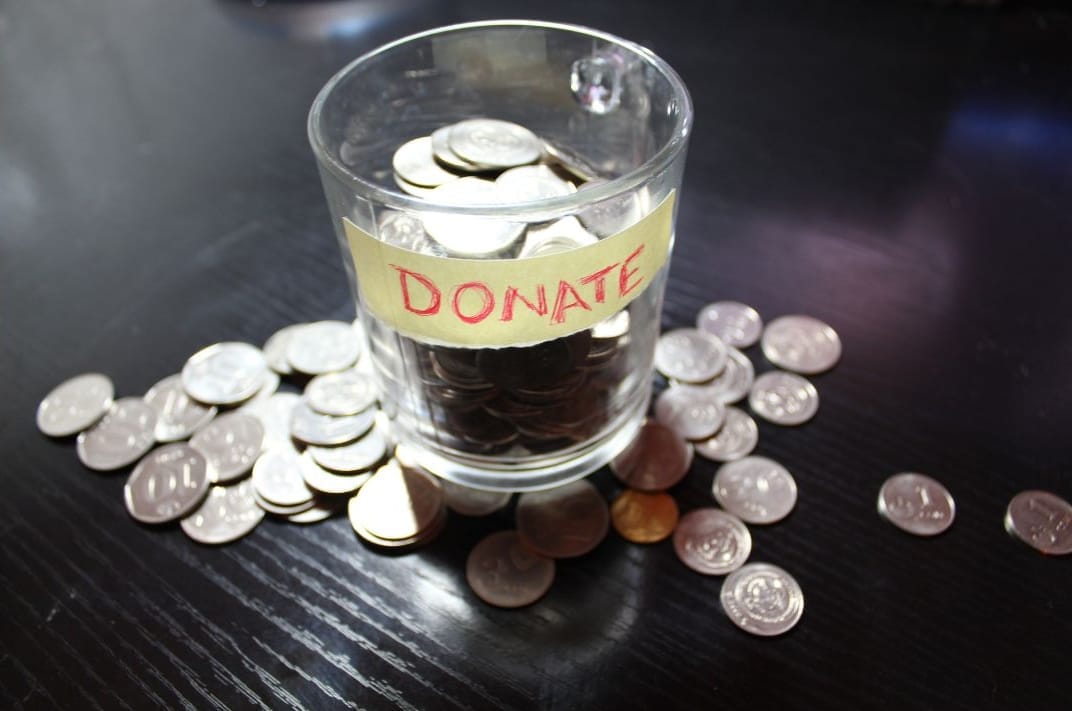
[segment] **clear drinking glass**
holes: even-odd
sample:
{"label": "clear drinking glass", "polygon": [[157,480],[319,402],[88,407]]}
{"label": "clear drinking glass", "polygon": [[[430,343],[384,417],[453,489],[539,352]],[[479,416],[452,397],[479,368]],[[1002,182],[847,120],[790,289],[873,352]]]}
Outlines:
{"label": "clear drinking glass", "polygon": [[[611,460],[634,436],[647,411],[663,293],[692,112],[686,86],[665,62],[636,44],[584,27],[525,21],[496,21],[449,26],[401,39],[355,60],[332,78],[316,97],[309,118],[309,134],[380,386],[383,410],[392,418],[394,435],[420,465],[449,480],[479,488],[523,491],[557,485],[589,473]],[[576,176],[576,192],[543,199],[479,205],[438,202],[401,191],[391,166],[395,151],[406,142],[473,117],[510,121],[530,129],[542,141],[543,161]],[[492,255],[453,254],[424,237],[399,241],[396,221],[443,230],[443,217],[459,239],[508,226],[524,237]],[[582,226],[592,243],[559,245],[522,255],[528,235],[567,224]]]}

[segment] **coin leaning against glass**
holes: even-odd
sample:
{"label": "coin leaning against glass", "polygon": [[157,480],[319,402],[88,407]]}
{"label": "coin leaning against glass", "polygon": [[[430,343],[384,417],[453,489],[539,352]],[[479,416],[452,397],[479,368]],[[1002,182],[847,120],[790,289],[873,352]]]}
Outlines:
{"label": "coin leaning against glass", "polygon": [[770,362],[781,368],[808,375],[821,373],[833,367],[841,357],[842,348],[839,336],[834,329],[824,322],[809,316],[792,315],[779,317],[768,324],[762,334],[761,345],[764,354]]}
{"label": "coin leaning against glass", "polygon": [[724,464],[717,471],[712,484],[713,495],[722,507],[750,524],[772,524],[784,518],[793,510],[797,500],[797,487],[794,479],[784,466],[768,458],[756,456],[752,456]]}
{"label": "coin leaning against glass", "polygon": [[461,121],[452,126],[448,135],[450,148],[454,154],[473,164],[489,168],[508,168],[536,162],[543,153],[543,144],[538,137],[525,127],[506,121],[494,119],[477,118]]}
{"label": "coin leaning against glass", "polygon": [[758,312],[748,305],[733,301],[721,301],[706,305],[700,311],[697,317],[697,328],[720,338],[726,345],[738,348],[746,348],[756,343],[759,339],[763,329],[763,322]]}
{"label": "coin leaning against glass", "polygon": [[88,468],[100,471],[109,471],[124,467],[135,462],[151,449],[155,441],[154,431],[156,420],[156,411],[140,398],[128,397],[114,401],[105,416],[90,428],[80,433],[76,441],[76,451],[81,462]]}
{"label": "coin leaning against glass", "polygon": [[159,447],[144,457],[133,470],[124,487],[124,499],[130,516],[143,523],[156,524],[174,521],[187,515],[199,506],[208,492],[210,485],[207,462],[201,454],[185,443],[173,443]]}
{"label": "coin leaning against glass", "polygon": [[799,375],[782,371],[770,371],[757,377],[749,395],[749,404],[754,413],[775,424],[792,426],[805,423],[815,415],[819,406],[819,395],[813,384]]}
{"label": "coin leaning against glass", "polygon": [[1066,555],[1072,552],[1072,506],[1064,499],[1048,491],[1028,490],[1019,493],[1010,500],[1005,515],[1005,528],[1009,533],[1042,553],[1049,555]]}
{"label": "coin leaning against glass", "polygon": [[916,473],[899,473],[887,479],[879,490],[878,509],[881,516],[900,529],[917,536],[935,536],[945,531],[952,525],[955,515],[955,504],[952,496],[942,484],[931,477]]}
{"label": "coin leaning against glass", "polygon": [[673,541],[675,552],[680,560],[689,568],[704,575],[725,575],[741,567],[749,557],[752,547],[752,539],[748,528],[737,516],[713,507],[707,507],[688,512],[681,519],[674,532]]}
{"label": "coin leaning against glass", "polygon": [[720,595],[722,607],[731,621],[744,631],[761,636],[775,636],[787,632],[798,623],[803,613],[804,599],[800,586],[790,574],[776,566],[764,563],[750,563],[731,573],[723,583]]}
{"label": "coin leaning against glass", "polygon": [[43,398],[38,407],[36,414],[36,423],[41,432],[52,437],[65,437],[74,435],[92,426],[104,416],[111,406],[114,398],[114,386],[107,376],[97,373],[86,373],[71,378],[58,385]]}
{"label": "coin leaning against glass", "polygon": [[241,342],[222,342],[203,348],[188,359],[181,372],[182,384],[188,395],[201,402],[214,405],[229,405],[241,402],[255,395],[260,389],[267,375],[268,366],[263,353],[252,345]]}

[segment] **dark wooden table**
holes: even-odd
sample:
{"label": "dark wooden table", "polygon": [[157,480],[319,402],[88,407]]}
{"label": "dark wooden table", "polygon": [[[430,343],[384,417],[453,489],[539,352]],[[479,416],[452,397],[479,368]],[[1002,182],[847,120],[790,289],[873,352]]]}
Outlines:
{"label": "dark wooden table", "polygon": [[[541,2],[285,2],[98,0],[91,2],[7,2],[0,5],[0,364],[6,377],[0,426],[0,706],[19,708],[303,708],[1068,709],[1072,568],[1008,538],[1001,521],[1009,497],[1027,487],[1072,494],[1072,15],[1016,4],[995,12],[896,2]],[[834,324],[846,347],[840,366],[815,380],[823,401],[818,417],[798,430],[761,424],[760,452],[786,463],[801,487],[798,509],[781,525],[754,529],[754,559],[778,563],[798,577],[808,601],[801,625],[781,639],[753,639],[730,625],[717,604],[721,580],[694,575],[677,561],[669,544],[632,546],[614,535],[588,557],[561,562],[551,594],[530,608],[506,612],[479,603],[462,575],[467,552],[485,533],[512,526],[510,513],[473,521],[453,517],[443,537],[412,555],[384,556],[359,544],[344,518],[306,529],[269,520],[238,544],[216,549],[194,545],[175,527],[144,529],[128,518],[120,499],[125,474],[98,475],[80,467],[71,443],[50,441],[33,428],[36,403],[51,387],[72,374],[96,369],[111,375],[121,395],[138,395],[203,345],[220,340],[262,341],[284,323],[351,315],[347,286],[305,131],[306,112],[318,88],[343,63],[385,41],[436,25],[497,16],[527,16],[588,24],[648,44],[683,74],[697,109],[663,326],[688,326],[703,303],[729,298],[754,304],[766,318],[800,311]],[[953,529],[934,540],[914,539],[883,522],[874,511],[878,487],[887,476],[906,469],[930,473],[951,488],[959,508]],[[714,463],[700,460],[674,494],[684,510],[709,504]]]}

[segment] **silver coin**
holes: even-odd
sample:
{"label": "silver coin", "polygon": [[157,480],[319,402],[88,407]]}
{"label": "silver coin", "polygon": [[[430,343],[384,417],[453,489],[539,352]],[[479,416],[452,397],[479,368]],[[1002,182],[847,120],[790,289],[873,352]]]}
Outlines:
{"label": "silver coin", "polygon": [[955,514],[955,503],[950,493],[942,484],[930,477],[915,473],[901,473],[888,478],[880,489],[878,501],[878,512],[890,522],[904,531],[919,536],[932,536],[942,533],[952,525]]}
{"label": "silver coin", "polygon": [[339,321],[321,321],[306,324],[291,336],[291,340],[287,350],[287,359],[295,370],[311,375],[315,375],[345,370],[353,366],[363,351],[362,336],[350,323]]}
{"label": "silver coin", "polygon": [[566,196],[576,191],[574,186],[561,178],[545,164],[519,166],[506,170],[496,178],[495,182],[508,197],[508,202],[528,202]]}
{"label": "silver coin", "polygon": [[817,374],[832,368],[840,358],[842,350],[839,335],[827,324],[810,316],[792,315],[780,317],[768,324],[763,332],[761,346],[764,354],[769,361],[780,368],[804,374]]}
{"label": "silver coin", "polygon": [[302,475],[306,484],[310,489],[323,494],[333,495],[354,494],[371,476],[371,472],[341,475],[327,471],[317,464],[308,450],[302,454]]}
{"label": "silver coin", "polygon": [[721,301],[706,305],[700,311],[697,318],[697,328],[720,338],[726,345],[738,348],[746,348],[756,343],[759,339],[763,329],[762,319],[755,309],[747,305],[733,301]]}
{"label": "silver coin", "polygon": [[530,226],[526,232],[525,239],[519,254],[519,258],[524,258],[542,256],[569,251],[598,243],[598,238],[586,230],[574,216],[567,216],[545,226]]}
{"label": "silver coin", "polygon": [[542,154],[543,144],[535,134],[520,125],[505,121],[492,119],[470,119],[454,124],[449,131],[449,144],[452,151],[461,158],[471,163],[490,168],[508,168],[535,162]]}
{"label": "silver coin", "polygon": [[309,511],[316,506],[315,492],[313,498],[296,505],[282,506],[267,500],[255,491],[254,497],[256,504],[266,512],[278,516],[287,517]]}
{"label": "silver coin", "polygon": [[274,394],[265,400],[256,400],[242,406],[239,411],[255,416],[260,422],[264,429],[264,441],[263,448],[268,449],[280,446],[291,446],[290,425],[294,409],[302,400],[300,395],[288,392]]}
{"label": "silver coin", "polygon": [[703,388],[685,385],[672,385],[659,394],[655,402],[654,409],[656,421],[688,440],[698,440],[710,438],[722,427],[725,417],[725,408],[712,394]]}
{"label": "silver coin", "polygon": [[267,400],[276,393],[281,383],[281,376],[273,370],[268,370],[261,388],[251,397],[241,404],[244,406],[259,401]]}
{"label": "silver coin", "polygon": [[706,440],[695,442],[695,452],[708,459],[721,462],[735,461],[748,455],[754,450],[758,442],[758,429],[754,420],[745,412],[735,407],[727,407],[725,421],[716,435]]}
{"label": "silver coin", "polygon": [[256,493],[268,502],[278,507],[297,507],[310,502],[314,496],[314,492],[308,488],[304,481],[302,456],[292,448],[281,447],[266,451],[257,460],[253,468],[252,480]]}
{"label": "silver coin", "polygon": [[378,397],[377,387],[372,378],[353,369],[345,371],[315,376],[305,388],[304,395],[306,401],[313,410],[321,414],[341,416],[356,414],[371,407],[376,401]]}
{"label": "silver coin", "polygon": [[159,524],[182,518],[198,507],[204,499],[210,487],[207,462],[201,454],[185,443],[173,443],[159,447],[144,457],[133,470],[124,487],[124,500],[131,516],[142,523]]}
{"label": "silver coin", "polygon": [[431,134],[431,140],[434,157],[442,163],[457,170],[472,172],[479,172],[483,168],[465,160],[456,154],[450,147],[450,132],[453,126],[449,125],[438,129]]}
{"label": "silver coin", "polygon": [[440,247],[431,241],[424,229],[423,222],[416,216],[398,211],[388,211],[382,214],[378,222],[378,238],[384,242],[400,248],[420,253],[443,256],[447,253]]}
{"label": "silver coin", "polygon": [[80,433],[76,441],[76,451],[81,462],[88,468],[100,471],[114,470],[132,464],[150,450],[155,442],[154,430],[156,421],[156,411],[140,398],[128,397],[114,401],[106,415],[89,429]]}
{"label": "silver coin", "polygon": [[329,446],[342,444],[353,441],[367,432],[375,422],[376,411],[371,408],[355,415],[338,417],[316,413],[304,402],[300,402],[294,408],[292,415],[290,429],[292,437],[311,445]]}
{"label": "silver coin", "polygon": [[318,523],[327,519],[341,511],[344,505],[333,501],[326,501],[319,497],[314,500],[314,505],[302,512],[288,515],[284,518],[290,523],[304,525]]}
{"label": "silver coin", "polygon": [[209,464],[211,480],[215,483],[228,483],[243,477],[249,472],[262,450],[264,443],[264,428],[259,419],[251,414],[240,412],[233,412],[221,416],[197,432],[190,441],[190,445],[204,456]]}
{"label": "silver coin", "polygon": [[630,318],[628,310],[622,310],[598,323],[592,327],[592,335],[593,339],[597,339],[616,340],[626,335],[630,329]]}
{"label": "silver coin", "polygon": [[759,636],[773,636],[785,633],[795,626],[803,614],[804,604],[803,594],[796,580],[784,570],[776,566],[763,563],[750,563],[730,574],[724,581],[720,595],[721,604],[728,617],[741,629]]}
{"label": "silver coin", "polygon": [[307,451],[318,465],[336,472],[355,473],[371,469],[381,462],[387,455],[389,443],[378,425],[359,439],[351,443],[332,447],[310,446]]}
{"label": "silver coin", "polygon": [[616,234],[637,223],[642,217],[650,212],[650,194],[645,189],[622,196],[618,196],[599,202],[587,205],[578,212],[578,217],[587,230],[600,237],[605,237]]}
{"label": "silver coin", "polygon": [[[422,215],[422,221],[427,234],[449,254],[458,257],[480,258],[495,255],[512,246],[525,230],[522,224],[501,219],[457,214],[448,212],[429,212]],[[428,196],[429,200],[443,204],[469,207],[492,206],[506,203],[506,198],[500,189],[493,182],[473,177],[465,177],[435,188]]]}
{"label": "silver coin", "polygon": [[282,375],[289,375],[293,373],[293,369],[287,358],[287,352],[292,336],[306,324],[292,324],[284,327],[274,333],[265,343],[262,349],[267,363],[271,370]]}
{"label": "silver coin", "polygon": [[723,464],[716,473],[712,486],[714,497],[723,508],[750,524],[770,524],[782,520],[793,510],[797,499],[797,487],[795,481],[787,469],[778,463],[765,457],[752,456]]}
{"label": "silver coin", "polygon": [[36,423],[41,432],[52,437],[67,437],[87,429],[103,417],[112,405],[114,394],[114,386],[107,376],[97,373],[88,373],[73,377],[57,386],[40,402],[36,414]]}
{"label": "silver coin", "polygon": [[229,486],[212,486],[206,498],[199,507],[180,521],[180,526],[187,536],[200,543],[214,545],[229,543],[239,539],[251,532],[264,519],[265,511],[257,505],[251,480],[247,479]]}
{"label": "silver coin", "polygon": [[748,528],[738,517],[714,507],[709,507],[691,511],[681,518],[672,536],[675,552],[683,563],[690,568],[705,575],[725,575],[741,567],[749,557],[752,547],[752,539]]}
{"label": "silver coin", "polygon": [[1042,553],[1050,555],[1064,555],[1072,553],[1072,504],[1049,491],[1030,490],[1019,493],[1013,497],[1008,506],[1005,517],[1005,527],[1010,533]]}
{"label": "silver coin", "polygon": [[219,410],[214,406],[201,404],[189,397],[182,386],[181,376],[176,374],[163,379],[150,388],[142,398],[156,411],[157,419],[154,431],[157,442],[170,442],[186,439],[213,419]]}
{"label": "silver coin", "polygon": [[407,182],[424,187],[435,187],[458,177],[441,167],[435,160],[431,137],[425,136],[408,141],[398,148],[394,154],[392,161],[392,166],[396,174]]}
{"label": "silver coin", "polygon": [[578,179],[587,183],[601,180],[602,171],[589,163],[586,159],[561,145],[544,140],[543,148],[544,156],[552,163],[559,166]]}
{"label": "silver coin", "polygon": [[183,386],[188,395],[201,402],[216,405],[228,405],[242,402],[257,393],[267,376],[268,367],[263,352],[251,345],[240,342],[225,342],[208,346],[191,357],[184,365],[181,376]]}
{"label": "silver coin", "polygon": [[817,412],[819,405],[819,395],[813,384],[803,377],[782,371],[772,371],[763,374],[756,378],[749,396],[749,404],[754,413],[775,424],[782,425],[799,425],[811,419]]}
{"label": "silver coin", "polygon": [[507,491],[492,491],[477,489],[446,480],[441,480],[446,505],[454,512],[464,516],[477,517],[489,515],[505,508],[509,503],[512,497],[512,493]]}
{"label": "silver coin", "polygon": [[715,336],[693,329],[677,329],[665,333],[657,340],[655,352],[655,367],[666,377],[685,383],[700,383],[711,380],[724,369],[728,355],[725,345]]}
{"label": "silver coin", "polygon": [[701,388],[711,393],[714,398],[725,404],[736,403],[748,395],[754,382],[754,368],[750,359],[734,347],[727,348],[729,356],[723,371],[712,380],[696,387]]}
{"label": "silver coin", "polygon": [[393,175],[396,184],[402,191],[410,195],[424,199],[428,199],[435,188],[422,187],[404,180],[398,174]]}

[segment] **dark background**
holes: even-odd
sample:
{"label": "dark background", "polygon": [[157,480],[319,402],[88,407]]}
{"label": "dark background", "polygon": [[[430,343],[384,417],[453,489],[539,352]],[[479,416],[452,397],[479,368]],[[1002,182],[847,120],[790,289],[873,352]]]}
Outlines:
{"label": "dark background", "polygon": [[[386,708],[1069,709],[1072,568],[1010,539],[1001,527],[1004,507],[1019,489],[1042,488],[1072,497],[1072,14],[1012,2],[995,11],[906,2],[428,2],[420,0],[321,3],[133,0],[0,1],[0,371],[5,374],[0,423],[0,706],[20,708]],[[509,513],[475,521],[455,516],[435,544],[406,556],[384,556],[361,546],[342,517],[308,529],[268,520],[242,542],[216,550],[189,542],[175,525],[154,531],[131,522],[120,500],[125,474],[97,475],[80,467],[71,442],[51,442],[34,429],[34,408],[51,387],[79,371],[99,370],[113,377],[119,395],[139,395],[203,345],[224,339],[260,343],[285,323],[352,315],[344,273],[305,133],[306,112],[318,88],[345,62],[389,39],[452,21],[521,16],[584,23],[647,44],[676,67],[692,91],[696,113],[663,326],[689,326],[702,304],[722,298],[750,302],[765,316],[806,312],[832,323],[845,342],[842,364],[814,380],[823,398],[818,417],[798,430],[762,424],[759,452],[785,463],[801,487],[798,509],[781,525],[753,528],[755,560],[780,564],[797,577],[806,595],[806,613],[796,630],[778,639],[750,638],[725,619],[717,600],[721,580],[694,575],[677,561],[668,542],[640,548],[612,535],[594,554],[561,563],[549,596],[520,612],[493,609],[476,600],[463,579],[466,553],[486,533],[512,526]],[[930,473],[951,488],[958,505],[954,528],[935,540],[914,539],[881,521],[874,508],[882,480],[903,469]],[[684,511],[709,504],[714,463],[700,460],[673,493]]]}

